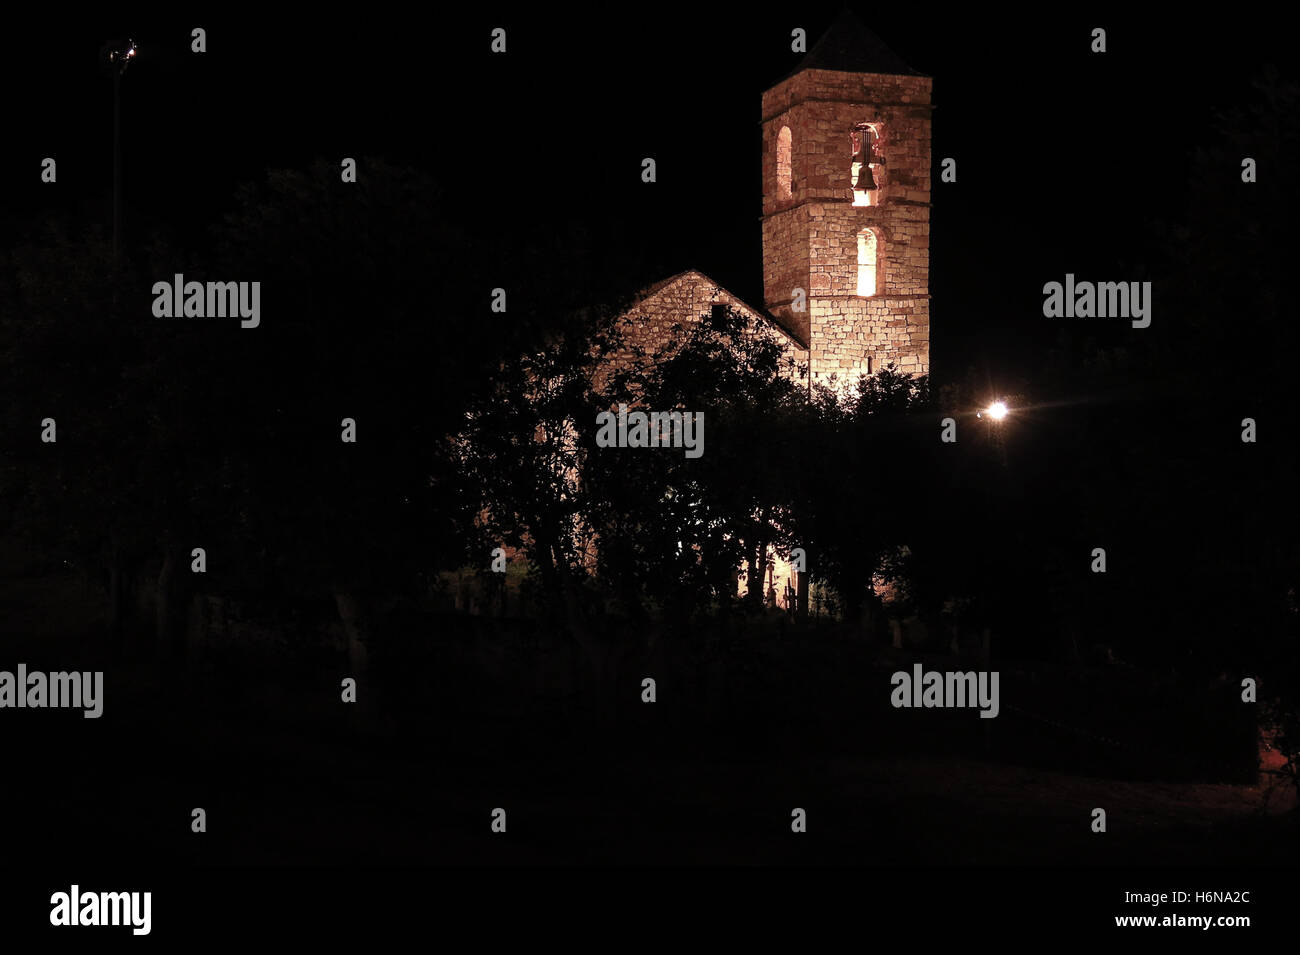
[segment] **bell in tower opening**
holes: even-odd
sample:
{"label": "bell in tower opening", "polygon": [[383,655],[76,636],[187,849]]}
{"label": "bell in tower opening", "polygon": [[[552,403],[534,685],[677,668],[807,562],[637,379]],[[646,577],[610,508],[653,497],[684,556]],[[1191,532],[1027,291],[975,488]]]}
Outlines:
{"label": "bell in tower opening", "polygon": [[883,166],[884,160],[879,151],[879,131],[874,124],[860,123],[851,132],[852,157],[851,178],[854,206],[872,206],[880,204],[882,194],[873,172],[873,168]]}

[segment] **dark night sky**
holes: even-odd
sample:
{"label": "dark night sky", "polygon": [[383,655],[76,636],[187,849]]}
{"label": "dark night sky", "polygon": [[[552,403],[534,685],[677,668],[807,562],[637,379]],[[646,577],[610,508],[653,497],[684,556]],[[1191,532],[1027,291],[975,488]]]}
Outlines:
{"label": "dark night sky", "polygon": [[[761,304],[759,125],[761,92],[794,67],[789,30],[802,25],[814,43],[839,6],[807,5],[781,15],[652,6],[607,12],[503,8],[416,19],[370,6],[336,19],[274,24],[200,14],[186,20],[56,21],[28,29],[18,50],[8,50],[10,105],[5,163],[6,205],[20,217],[44,204],[78,208],[107,222],[111,161],[111,81],[97,70],[95,55],[105,38],[132,34],[143,50],[124,80],[125,188],[129,230],[157,217],[183,233],[200,230],[227,203],[231,186],[271,165],[304,165],[314,157],[379,156],[424,167],[447,190],[447,214],[489,231],[585,229],[614,261],[637,259],[648,280],[696,267],[754,304]],[[1031,19],[873,6],[856,11],[913,68],[934,77],[934,156],[959,159],[959,183],[937,184],[933,198],[933,351],[939,369],[975,364],[1031,372],[1032,347],[1057,333],[1041,320],[1041,285],[1066,273],[1133,280],[1147,253],[1146,220],[1183,215],[1186,166],[1192,146],[1207,134],[1212,107],[1246,97],[1249,77],[1268,61],[1286,67],[1282,33],[1220,17],[1213,23],[1146,18],[1134,10],[1035,13]],[[60,161],[57,188],[39,183],[39,160],[49,154]],[[489,54],[489,31],[499,24],[510,31],[507,56]],[[1089,53],[1090,30],[1108,27],[1109,53]],[[207,28],[209,53],[189,52],[191,27]],[[640,159],[657,158],[659,183],[640,183]],[[527,163],[510,146],[527,142]]]}
{"label": "dark night sky", "polygon": [[[474,252],[493,245],[535,252],[478,272],[411,275],[391,321],[348,338],[386,289],[346,282],[322,334],[310,306],[294,304],[277,336],[204,323],[159,325],[149,312],[152,278],[131,301],[148,334],[119,335],[107,295],[65,313],[106,317],[89,336],[43,295],[39,325],[11,351],[1,522],[12,556],[0,646],[30,646],[68,670],[110,654],[109,595],[118,590],[126,651],[109,671],[107,746],[66,737],[67,722],[5,736],[6,759],[32,786],[0,786],[0,819],[13,819],[25,883],[4,926],[44,922],[42,857],[90,887],[80,862],[166,864],[146,882],[99,881],[105,891],[157,883],[160,917],[248,929],[265,897],[275,918],[338,925],[336,876],[303,907],[221,873],[221,891],[193,891],[181,869],[238,862],[699,863],[1086,863],[1082,925],[1119,912],[1092,877],[1102,863],[1280,861],[1294,832],[1230,810],[1227,797],[1165,782],[1134,824],[1135,779],[1187,772],[1225,738],[1253,775],[1256,731],[1240,708],[1211,732],[1241,666],[1269,681],[1274,654],[1295,647],[1296,526],[1291,324],[1246,328],[1221,350],[1218,302],[1236,302],[1238,269],[1206,270],[1212,293],[1185,327],[1157,301],[1144,344],[1186,346],[1085,379],[1077,401],[1055,400],[1043,356],[1057,335],[1131,342],[1129,322],[1062,324],[1042,317],[1042,285],[1070,273],[1096,281],[1141,281],[1160,250],[1151,223],[1187,220],[1192,150],[1211,135],[1214,109],[1244,102],[1264,65],[1295,73],[1292,36],[1254,11],[1042,5],[1026,17],[942,4],[856,4],[856,12],[905,62],[934,79],[933,160],[958,159],[958,183],[933,182],[931,367],[941,383],[971,370],[997,388],[1023,378],[1042,391],[1006,429],[975,424],[949,449],[930,415],[787,416],[778,404],[760,432],[723,402],[711,471],[601,470],[577,503],[628,578],[535,573],[503,621],[484,615],[508,588],[467,586],[492,532],[542,566],[569,547],[536,532],[588,523],[528,441],[537,421],[516,408],[504,421],[475,470],[428,433],[480,404],[466,400],[517,339],[458,307],[529,268],[525,291],[577,281],[563,266],[570,241],[585,235],[596,269],[629,289],[692,267],[761,307],[760,95],[799,64],[789,34],[803,26],[811,46],[841,8],[826,4],[588,5],[351,6],[280,15],[182,12],[157,20],[105,5],[95,20],[47,2],[42,23],[9,28],[1,68],[9,106],[0,161],[0,251],[48,210],[111,231],[113,84],[96,59],[106,40],[133,35],[141,52],[122,82],[126,255],[163,228],[185,254],[265,169],[373,157],[422,169],[443,188],[443,210]],[[982,633],[984,664],[1011,662],[1005,687],[1028,702],[1003,736],[895,716],[885,688],[884,613],[837,630],[768,628],[709,607],[721,562],[684,572],[681,527],[701,554],[755,540],[747,500],[811,537],[818,592],[859,595],[894,543],[915,544],[916,609],[937,648]],[[352,720],[335,705],[347,603],[365,608],[378,675]],[[589,734],[580,726],[643,660],[662,681],[663,708]],[[957,898],[980,920],[1062,908],[941,887],[899,889],[927,926]],[[1085,826],[1103,771],[1125,779],[1112,835],[1100,846]],[[1289,260],[1277,204],[1256,249],[1262,274]],[[817,804],[811,854],[788,839],[789,806]],[[350,910],[369,931],[405,907],[401,893]],[[215,615],[184,669],[165,641]],[[1233,163],[1221,169],[1225,209],[1254,214]],[[1124,664],[1062,679],[1058,659],[1106,660],[1115,646]],[[197,584],[182,569],[191,542],[208,547],[213,573]],[[195,843],[187,824],[191,805],[211,808],[213,832]],[[512,843],[486,828],[497,799],[511,807]],[[524,619],[530,600],[567,609],[550,644],[551,616]],[[1252,887],[1220,876],[1168,883],[1210,890]],[[334,430],[344,414],[365,422],[356,450]],[[59,416],[57,448],[35,440],[46,413]],[[1251,292],[1221,330],[1250,325]],[[1240,440],[1245,415],[1260,418],[1260,444]],[[535,314],[511,295],[510,332]],[[1107,576],[1088,566],[1097,543],[1110,549]],[[504,57],[488,50],[494,26],[510,31]],[[1131,727],[1151,748],[1110,748]],[[768,441],[808,422],[809,443]],[[1088,51],[1095,26],[1108,29],[1109,52]],[[45,156],[58,159],[58,184],[39,181]],[[192,27],[207,29],[208,52],[190,52]],[[644,156],[657,159],[658,183],[640,181]],[[1224,228],[1223,256],[1245,255]],[[532,365],[505,394],[536,382]],[[1186,708],[1157,709],[1187,689]]]}

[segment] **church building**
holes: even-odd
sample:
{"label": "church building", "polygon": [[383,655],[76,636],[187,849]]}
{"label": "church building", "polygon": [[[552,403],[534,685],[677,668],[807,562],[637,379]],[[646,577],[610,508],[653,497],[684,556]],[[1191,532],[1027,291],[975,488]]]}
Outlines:
{"label": "church building", "polygon": [[[929,375],[929,248],[931,169],[931,79],[912,70],[846,9],[791,73],[762,95],[762,229],[764,306],[760,309],[743,301],[699,271],[689,270],[648,287],[621,318],[627,349],[611,358],[614,365],[635,361],[636,349],[649,356],[672,348],[675,327],[707,315],[714,305],[728,305],[776,335],[802,383],[843,389],[893,363],[899,373]],[[772,554],[764,575],[763,590],[779,605],[807,602],[807,574],[796,574],[782,555]]]}
{"label": "church building", "polygon": [[762,227],[764,307],[755,308],[693,269],[648,287],[624,316],[628,353],[616,359],[630,360],[635,346],[651,354],[671,345],[673,325],[700,318],[715,304],[728,304],[775,333],[796,365],[808,368],[807,383],[850,385],[892,363],[903,374],[929,375],[929,247],[931,164],[931,79],[912,70],[846,9],[791,73],[762,95]]}

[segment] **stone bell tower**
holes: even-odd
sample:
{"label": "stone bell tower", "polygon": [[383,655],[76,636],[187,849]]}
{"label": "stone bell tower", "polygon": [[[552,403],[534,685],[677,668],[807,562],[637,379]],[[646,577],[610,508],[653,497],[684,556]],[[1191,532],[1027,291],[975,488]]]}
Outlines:
{"label": "stone bell tower", "polygon": [[846,9],[791,74],[762,95],[764,300],[768,311],[808,348],[812,381],[826,383],[831,376],[855,382],[860,373],[873,374],[892,361],[904,373],[929,374],[929,259],[932,80],[914,72]]}

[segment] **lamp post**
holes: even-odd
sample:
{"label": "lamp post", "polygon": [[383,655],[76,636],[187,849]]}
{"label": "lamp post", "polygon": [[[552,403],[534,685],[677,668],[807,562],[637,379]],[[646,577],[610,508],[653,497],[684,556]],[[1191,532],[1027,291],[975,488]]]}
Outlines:
{"label": "lamp post", "polygon": [[[1003,398],[996,398],[986,407],[976,413],[976,417],[988,422],[991,442],[996,449],[1003,469],[1008,467],[1004,424],[1011,410]],[[982,666],[988,672],[992,667],[992,627],[983,627],[981,635]],[[984,741],[986,752],[992,752],[992,721],[988,721],[988,725],[984,726]],[[991,513],[995,504],[991,483],[988,487],[988,500]],[[985,601],[988,601],[988,593],[985,587]],[[986,605],[984,613],[990,613]]]}
{"label": "lamp post", "polygon": [[[111,41],[101,48],[99,60],[101,67],[109,71],[113,80],[113,134],[112,283],[112,311],[116,317],[118,304],[121,184],[120,123],[120,79],[132,60],[136,57],[138,50],[134,40],[128,39],[121,41]],[[110,594],[112,627],[115,651],[120,654],[124,651],[125,632],[123,626],[124,604],[122,550],[118,529],[114,526],[110,531]]]}
{"label": "lamp post", "polygon": [[120,86],[121,78],[138,53],[138,47],[132,39],[107,43],[102,54],[103,64],[112,74],[113,84],[113,224],[112,252],[116,295],[116,277],[118,269],[120,242],[121,170],[120,127]]}

